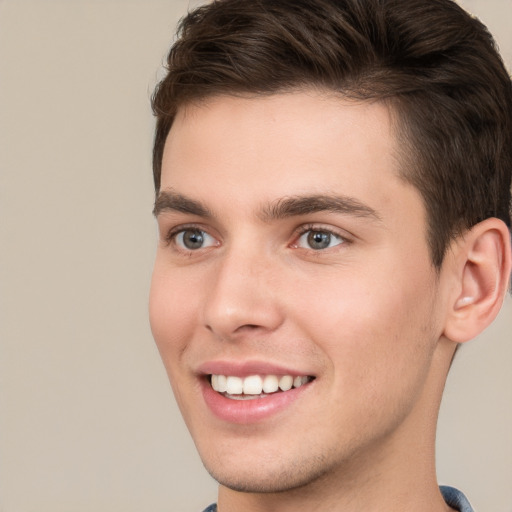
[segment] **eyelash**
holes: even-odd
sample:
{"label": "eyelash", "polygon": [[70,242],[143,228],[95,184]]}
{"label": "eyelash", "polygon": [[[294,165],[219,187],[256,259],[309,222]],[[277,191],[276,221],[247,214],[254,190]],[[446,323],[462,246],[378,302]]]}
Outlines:
{"label": "eyelash", "polygon": [[189,229],[200,229],[196,226],[192,225],[182,225],[180,226],[175,228],[171,228],[167,233],[165,237],[165,241],[167,245],[168,245],[174,242],[177,235],[180,233]]}
{"label": "eyelash", "polygon": [[[297,231],[292,245],[296,247],[299,239],[305,234],[309,232],[325,233],[336,238],[340,240],[340,245],[350,244],[352,240],[346,236],[346,235],[332,229],[316,224],[307,224],[300,227]],[[318,254],[323,250],[317,250],[310,248],[309,250],[313,251]]]}
{"label": "eyelash", "polygon": [[170,229],[165,237],[165,241],[167,245],[176,244],[176,239],[179,234],[188,231],[199,231],[205,233],[210,236],[206,230],[200,226],[195,224],[188,224],[184,225],[181,225]]}
{"label": "eyelash", "polygon": [[[345,245],[349,244],[353,241],[345,235],[334,230],[317,224],[306,224],[297,229],[293,237],[293,241],[289,246],[299,249],[305,249],[297,246],[299,240],[305,233],[312,232],[325,233],[340,240],[340,244],[336,245]],[[198,225],[194,224],[189,224],[187,225],[181,225],[174,228],[170,229],[165,237],[165,241],[166,245],[173,245],[180,252],[190,255],[195,251],[190,249],[188,250],[179,247],[176,241],[177,236],[186,231],[191,231],[196,230],[204,233],[209,236],[212,236],[205,229]],[[322,250],[310,248],[308,250],[318,254],[326,250],[327,248]]]}

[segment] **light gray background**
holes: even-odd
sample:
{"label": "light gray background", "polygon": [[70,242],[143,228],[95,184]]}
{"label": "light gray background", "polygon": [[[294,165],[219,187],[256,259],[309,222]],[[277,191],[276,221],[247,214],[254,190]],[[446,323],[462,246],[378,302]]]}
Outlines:
{"label": "light gray background", "polygon": [[[203,470],[177,410],[149,330],[147,318],[147,298],[156,231],[151,215],[152,193],[150,158],[153,123],[148,96],[157,80],[178,18],[194,3],[183,0],[0,0],[0,510],[4,512],[65,512],[198,511],[215,499],[215,484]],[[512,512],[512,302],[509,298],[497,322],[486,334],[460,351],[448,383],[440,420],[438,460],[440,481],[462,487],[480,512]],[[512,61],[512,0],[465,0],[464,5],[481,17],[496,35],[509,66]]]}

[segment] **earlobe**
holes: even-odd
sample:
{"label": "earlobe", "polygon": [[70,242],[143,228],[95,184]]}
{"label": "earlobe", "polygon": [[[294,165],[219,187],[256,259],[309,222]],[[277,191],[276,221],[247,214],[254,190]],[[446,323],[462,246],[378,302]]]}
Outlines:
{"label": "earlobe", "polygon": [[444,333],[447,338],[455,342],[461,343],[472,339],[482,332],[494,319],[500,310],[509,283],[511,268],[511,246],[510,233],[504,222],[495,218],[489,218],[475,226],[462,237],[454,243],[454,249],[456,284],[453,295],[448,304],[449,309]]}

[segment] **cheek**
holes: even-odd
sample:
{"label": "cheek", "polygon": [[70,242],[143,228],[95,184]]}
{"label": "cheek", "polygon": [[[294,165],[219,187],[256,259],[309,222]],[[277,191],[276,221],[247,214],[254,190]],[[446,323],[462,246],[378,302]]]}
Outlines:
{"label": "cheek", "polygon": [[153,274],[151,284],[149,306],[149,316],[152,333],[163,360],[166,366],[176,359],[176,354],[183,351],[187,341],[193,328],[193,318],[195,318],[195,295],[193,286],[182,285],[178,276],[173,273],[161,270],[157,260]]}
{"label": "cheek", "polygon": [[404,393],[406,388],[416,386],[425,376],[435,344],[435,336],[431,327],[433,295],[432,282],[425,273],[423,278],[417,275],[414,280],[409,275],[392,281],[387,277],[392,273],[365,273],[348,275],[348,271],[342,278],[325,280],[324,286],[311,287],[307,302],[299,308],[308,313],[301,316],[304,327],[329,358],[334,371],[334,378],[341,389],[365,389],[369,399],[383,400],[382,389],[397,394]]}
{"label": "cheek", "polygon": [[149,306],[149,315],[151,330],[170,382],[177,403],[186,421],[188,416],[185,405],[189,402],[183,394],[188,382],[183,360],[189,341],[193,337],[194,327],[194,320],[196,316],[196,296],[193,286],[181,284],[179,272],[169,272],[165,267],[161,268],[157,261],[153,274],[151,284]]}

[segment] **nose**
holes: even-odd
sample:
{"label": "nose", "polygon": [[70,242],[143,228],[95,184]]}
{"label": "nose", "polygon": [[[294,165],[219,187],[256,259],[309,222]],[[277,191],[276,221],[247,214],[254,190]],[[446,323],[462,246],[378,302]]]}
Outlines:
{"label": "nose", "polygon": [[232,250],[218,261],[218,265],[212,271],[213,275],[204,306],[204,326],[219,339],[230,341],[249,335],[255,336],[268,334],[277,329],[282,323],[284,318],[283,311],[279,299],[279,271],[278,266],[258,252],[252,253],[242,248],[238,251]]}

